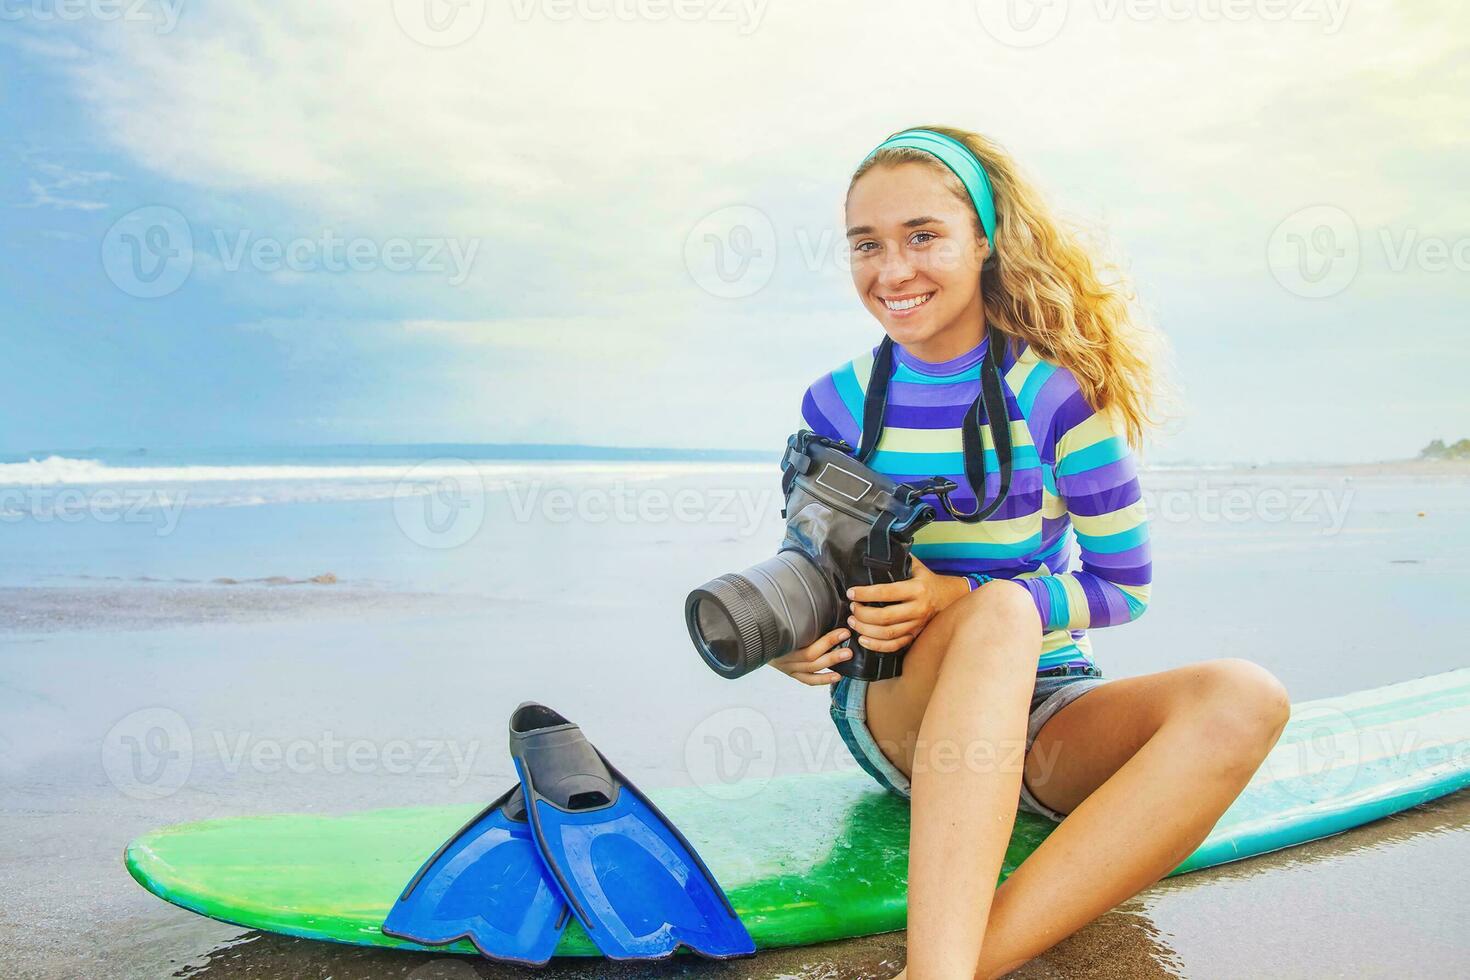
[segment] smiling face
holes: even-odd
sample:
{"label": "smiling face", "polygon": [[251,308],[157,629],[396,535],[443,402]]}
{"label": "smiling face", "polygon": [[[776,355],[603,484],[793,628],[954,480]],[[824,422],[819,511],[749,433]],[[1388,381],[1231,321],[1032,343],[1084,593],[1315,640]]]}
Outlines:
{"label": "smiling face", "polygon": [[981,342],[983,323],[980,286],[981,267],[990,250],[983,236],[977,236],[974,207],[956,197],[939,173],[922,164],[906,163],[893,166],[875,166],[855,182],[848,196],[846,212],[853,281],[864,304],[879,321],[888,335],[917,357],[933,364],[959,356]]}

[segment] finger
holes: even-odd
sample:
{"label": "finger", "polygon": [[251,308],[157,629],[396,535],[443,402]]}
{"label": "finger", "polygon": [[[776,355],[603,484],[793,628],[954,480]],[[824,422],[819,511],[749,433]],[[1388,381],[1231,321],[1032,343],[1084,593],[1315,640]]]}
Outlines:
{"label": "finger", "polygon": [[798,653],[804,653],[806,661],[811,662],[825,655],[840,643],[848,639],[851,634],[849,629],[845,627],[837,627],[818,639]]}
{"label": "finger", "polygon": [[830,672],[793,674],[792,676],[807,686],[825,686],[837,683],[842,679],[842,675],[834,673]]}
{"label": "finger", "polygon": [[922,609],[918,599],[883,606],[874,606],[857,603],[852,603],[852,615],[861,622],[873,625],[889,625],[921,619]]}
{"label": "finger", "polygon": [[893,639],[876,639],[865,637],[860,638],[859,643],[866,649],[881,653],[891,653],[905,648],[912,643],[914,636],[906,634]]}
{"label": "finger", "polygon": [[915,632],[915,621],[907,621],[903,623],[887,626],[869,624],[855,619],[850,619],[849,623],[856,632],[862,637],[885,640],[894,638]]}
{"label": "finger", "polygon": [[913,599],[922,591],[922,587],[911,579],[898,582],[854,587],[848,589],[847,596],[850,600],[868,603],[902,601]]}
{"label": "finger", "polygon": [[806,661],[802,660],[793,663],[781,664],[772,660],[771,665],[776,667],[789,676],[810,684],[809,678],[823,673]]}
{"label": "finger", "polygon": [[[811,672],[822,668],[813,665],[816,661],[834,650],[837,644],[847,639],[851,632],[843,626],[831,631],[805,647],[770,661],[779,669],[789,672]],[[846,647],[836,652],[847,653]]]}
{"label": "finger", "polygon": [[831,669],[835,665],[850,659],[853,651],[846,647],[838,647],[811,662],[811,668],[813,672]]}
{"label": "finger", "polygon": [[835,683],[841,679],[841,675],[831,672],[831,667],[852,657],[852,651],[846,647],[837,647],[814,659],[806,659],[803,650],[772,661],[772,665],[805,684],[812,685],[823,685]]}
{"label": "finger", "polygon": [[906,636],[912,638],[917,636],[926,624],[923,620],[914,620],[884,628],[889,631],[885,637],[869,637],[869,639],[897,639]]}

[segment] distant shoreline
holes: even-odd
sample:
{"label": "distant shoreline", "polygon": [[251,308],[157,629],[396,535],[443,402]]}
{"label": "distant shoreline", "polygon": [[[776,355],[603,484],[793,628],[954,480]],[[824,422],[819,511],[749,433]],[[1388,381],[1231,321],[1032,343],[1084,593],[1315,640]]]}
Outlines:
{"label": "distant shoreline", "polygon": [[1428,476],[1470,476],[1470,460],[1404,459],[1400,460],[1354,463],[1274,463],[1254,465],[1240,464],[1230,467],[1235,470],[1278,472],[1306,472],[1361,476],[1423,475]]}
{"label": "distant shoreline", "polygon": [[[146,469],[224,469],[260,467],[277,468],[301,467],[412,466],[424,463],[483,465],[488,464],[768,464],[773,470],[779,467],[780,452],[732,449],[695,449],[664,447],[621,447],[569,444],[367,444],[352,445],[121,449],[101,447],[0,454],[0,486],[14,470],[42,467],[73,469],[94,466],[123,472]],[[1145,454],[1140,462],[1144,472],[1208,471],[1246,473],[1314,472],[1348,476],[1363,475],[1460,476],[1470,474],[1470,459],[1423,457],[1359,462],[1275,461],[1257,463],[1154,460]],[[46,482],[73,482],[65,479]]]}

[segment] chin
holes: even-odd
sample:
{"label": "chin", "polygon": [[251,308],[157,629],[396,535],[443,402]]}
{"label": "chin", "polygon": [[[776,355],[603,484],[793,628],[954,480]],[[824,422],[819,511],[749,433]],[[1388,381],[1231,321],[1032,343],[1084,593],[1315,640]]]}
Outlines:
{"label": "chin", "polygon": [[886,316],[886,307],[879,313],[879,321],[885,331],[895,342],[907,346],[917,342],[924,342],[939,331],[930,323],[917,323],[902,319],[894,320]]}
{"label": "chin", "polygon": [[907,324],[892,324],[885,321],[883,325],[886,334],[898,343],[907,347],[917,342],[922,342],[926,336],[924,332],[915,330]]}

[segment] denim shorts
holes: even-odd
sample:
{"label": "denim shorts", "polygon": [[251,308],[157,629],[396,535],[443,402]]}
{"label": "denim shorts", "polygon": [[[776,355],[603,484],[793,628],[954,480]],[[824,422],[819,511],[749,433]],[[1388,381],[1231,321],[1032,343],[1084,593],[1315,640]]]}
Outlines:
{"label": "denim shorts", "polygon": [[[869,682],[846,678],[833,685],[831,697],[831,715],[841,737],[861,768],[885,788],[904,797],[910,797],[910,780],[883,753],[868,727],[866,720],[866,695]],[[1106,682],[1100,669],[1094,665],[1076,664],[1048,670],[1038,676],[1030,704],[1025,746],[1028,754],[1037,734],[1045,723],[1064,707],[1088,691]],[[1020,808],[1059,822],[1066,816],[1041,804],[1026,785],[1023,777],[1020,792]]]}

